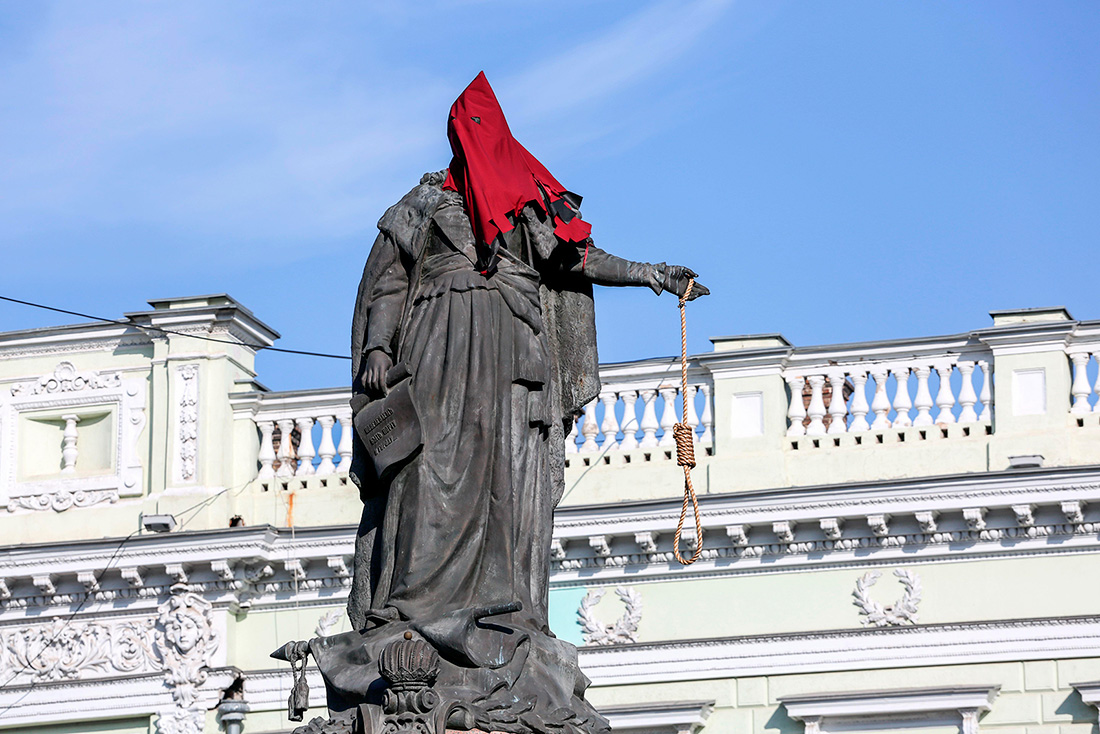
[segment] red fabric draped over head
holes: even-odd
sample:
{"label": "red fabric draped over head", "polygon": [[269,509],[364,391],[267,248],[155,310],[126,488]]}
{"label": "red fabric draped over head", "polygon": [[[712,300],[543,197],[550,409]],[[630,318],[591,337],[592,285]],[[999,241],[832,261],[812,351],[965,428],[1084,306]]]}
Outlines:
{"label": "red fabric draped over head", "polygon": [[[450,111],[448,130],[453,156],[443,187],[463,195],[477,239],[492,249],[497,236],[514,228],[507,215],[517,216],[526,204],[532,203],[552,218],[555,234],[564,241],[582,243],[590,236],[591,226],[580,218],[571,204],[579,204],[579,197],[567,191],[534,156],[529,153],[512,135],[503,113],[485,75],[482,71],[456,100]],[[566,202],[566,194],[574,201]]]}

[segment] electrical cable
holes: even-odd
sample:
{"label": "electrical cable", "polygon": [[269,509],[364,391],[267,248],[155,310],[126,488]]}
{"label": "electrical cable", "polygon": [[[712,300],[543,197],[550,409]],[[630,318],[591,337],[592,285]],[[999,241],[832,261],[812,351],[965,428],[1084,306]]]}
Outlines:
{"label": "electrical cable", "polygon": [[130,321],[111,319],[60,308],[45,305],[0,295],[1,300],[86,319],[136,328],[146,331],[151,331],[196,339],[211,342],[249,347],[258,351],[263,350],[281,353],[345,360],[351,360],[351,356],[281,348],[264,345],[256,345],[245,342],[210,337],[171,330],[160,327],[143,325]]}

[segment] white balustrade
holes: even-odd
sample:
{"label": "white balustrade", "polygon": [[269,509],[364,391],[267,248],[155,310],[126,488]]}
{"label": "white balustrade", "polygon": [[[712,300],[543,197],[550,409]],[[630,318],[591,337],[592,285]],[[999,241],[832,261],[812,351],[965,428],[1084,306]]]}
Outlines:
{"label": "white balustrade", "polygon": [[297,453],[299,458],[299,462],[296,473],[297,476],[306,476],[314,474],[315,470],[312,461],[316,453],[313,444],[312,435],[313,419],[308,417],[296,419],[297,426],[301,438]]}
{"label": "white balustrade", "polygon": [[851,409],[852,419],[849,430],[854,433],[869,430],[870,427],[866,419],[869,408],[866,397],[867,370],[863,369],[857,369],[852,372],[854,391],[851,402]]}
{"label": "white balustrade", "polygon": [[895,415],[893,426],[901,428],[913,425],[909,413],[913,405],[909,395],[908,382],[910,374],[910,368],[906,366],[901,366],[893,369],[892,371],[896,381],[896,389],[893,404]]}
{"label": "white balustrade", "polygon": [[619,443],[617,439],[619,428],[619,423],[615,413],[618,397],[614,392],[604,391],[599,397],[604,409],[604,413],[603,420],[600,427],[605,438],[602,449],[613,450],[618,447]]}
{"label": "white balustrade", "polygon": [[[826,430],[823,420],[826,410],[823,399],[823,386],[826,378],[821,375],[811,375],[807,378],[811,387],[811,398],[807,411],[810,418],[810,422],[806,429],[806,435],[812,436],[825,434]],[[802,400],[802,395],[792,396],[792,399]]]}
{"label": "white balustrade", "polygon": [[79,415],[71,414],[66,414],[61,417],[66,422],[63,431],[62,454],[63,466],[61,470],[62,474],[74,473],[76,470],[76,463],[78,455],[77,440],[78,442],[78,433],[76,425],[80,419]]}
{"label": "white balustrade", "polygon": [[936,404],[939,410],[936,419],[936,424],[952,424],[956,422],[952,410],[955,400],[950,383],[950,379],[953,368],[951,364],[941,364],[934,366],[941,380],[936,398]]}
{"label": "white balustrade", "polygon": [[279,465],[276,475],[280,477],[286,477],[293,476],[295,471],[296,465],[293,459],[294,454],[292,442],[292,433],[296,422],[292,419],[283,419],[276,422],[280,432],[280,442],[277,454]]}
{"label": "white balustrade", "polygon": [[[1073,374],[1073,381],[1071,387],[1072,405],[1069,411],[1074,414],[1083,414],[1093,412],[1088,400],[1093,389],[1089,383],[1087,371],[1091,356],[1088,352],[1078,352],[1069,355],[1072,364]],[[1097,384],[1100,385],[1100,379]]]}
{"label": "white balustrade", "polygon": [[320,462],[316,469],[315,473],[320,476],[325,476],[334,473],[335,467],[333,460],[336,454],[336,448],[332,436],[332,431],[335,421],[335,416],[321,416],[317,418],[317,422],[321,427],[321,438],[317,453],[321,458]]}
{"label": "white balustrade", "polygon": [[662,435],[658,443],[659,446],[675,446],[675,441],[673,435],[673,425],[678,422],[679,417],[675,408],[675,402],[677,394],[677,389],[673,387],[663,387],[658,391],[664,403],[660,420],[660,426],[662,431]]}
{"label": "white balustrade", "polygon": [[353,432],[352,415],[349,413],[337,415],[340,427],[340,439],[337,451],[340,461],[336,468],[336,472],[343,473],[350,471],[352,461],[353,447]]}
{"label": "white balustrade", "polygon": [[584,415],[573,425],[565,447],[567,454],[606,454],[613,451],[647,450],[657,448],[666,450],[649,454],[662,460],[674,455],[673,426],[681,420],[681,400],[687,396],[687,422],[700,446],[710,446],[713,442],[713,428],[712,385],[708,382],[693,379],[683,396],[678,385],[658,384],[661,379],[667,380],[667,375],[658,375],[647,388],[639,384],[645,379],[629,375],[622,385],[604,377],[601,395],[585,407]]}
{"label": "white balustrade", "polygon": [[992,400],[992,380],[993,372],[992,365],[988,362],[984,360],[977,361],[983,373],[983,383],[979,398],[982,408],[980,419],[987,422],[992,422],[993,415]]}
{"label": "white balustrade", "polygon": [[634,390],[624,390],[620,394],[624,404],[622,427],[623,438],[619,446],[622,450],[631,450],[638,447],[637,433],[639,428],[636,412],[636,404],[638,397],[638,392]]}
{"label": "white balustrade", "polygon": [[586,453],[599,451],[600,447],[596,439],[599,433],[599,429],[596,417],[596,410],[597,400],[594,399],[584,407],[583,423],[582,421],[581,433],[584,437],[584,441],[580,448],[580,453]]}
{"label": "white balustrade", "polygon": [[871,409],[875,413],[875,418],[871,425],[872,430],[881,430],[891,427],[891,422],[887,416],[892,406],[887,395],[887,368],[883,366],[878,366],[870,372],[875,382],[875,391]]}
{"label": "white balustrade", "polygon": [[[928,426],[992,422],[992,361],[985,359],[961,359],[957,354],[942,357],[871,361],[848,364],[826,363],[819,366],[800,366],[789,369],[783,376],[789,386],[788,423],[786,435],[790,437],[852,434]],[[1075,374],[1074,396],[1078,412],[1093,411],[1088,399],[1093,388],[1084,377],[1077,379]],[[826,409],[824,398],[826,381],[829,385],[830,401]],[[951,384],[954,374],[959,375],[957,393]],[[846,404],[844,393],[846,388],[851,391],[851,398]],[[805,385],[809,387],[809,403],[805,403]],[[980,391],[976,388],[975,379],[981,379]],[[825,413],[830,417],[826,429]],[[1083,366],[1078,374],[1086,374]],[[1096,389],[1100,395],[1100,381]]]}
{"label": "white balustrade", "polygon": [[789,407],[787,415],[789,423],[787,436],[800,436],[805,434],[806,430],[804,424],[806,414],[805,403],[803,393],[805,382],[805,378],[801,376],[788,376],[787,381],[789,388]]}
{"label": "white balustrade", "polygon": [[258,460],[260,464],[260,468],[258,474],[258,478],[272,478],[276,475],[273,466],[274,462],[277,457],[275,451],[273,444],[273,435],[275,426],[273,421],[267,420],[265,421],[257,421],[257,425],[261,433],[260,444],[258,455]]}
{"label": "white balustrade", "polygon": [[262,480],[334,476],[348,473],[352,464],[353,428],[348,392],[344,390],[320,390],[283,393],[260,393],[251,397],[247,413],[238,417],[251,417],[259,434],[259,444],[256,457],[258,466],[257,478]]}
{"label": "white balustrade", "polygon": [[640,447],[645,448],[657,447],[658,441],[656,434],[660,426],[657,419],[656,414],[655,402],[657,395],[657,391],[652,389],[641,390],[641,393],[644,405],[641,426],[643,437],[640,443]]}
{"label": "white balustrade", "polygon": [[834,370],[829,373],[828,378],[830,389],[830,402],[828,408],[830,420],[827,431],[831,434],[845,433],[847,429],[846,419],[847,405],[844,394],[845,378],[844,371]]}
{"label": "white balustrade", "polygon": [[929,386],[929,379],[931,372],[931,367],[924,364],[916,366],[914,371],[918,379],[918,385],[915,402],[918,413],[913,422],[913,426],[926,426],[933,425],[933,420],[931,416],[931,410],[933,403]]}

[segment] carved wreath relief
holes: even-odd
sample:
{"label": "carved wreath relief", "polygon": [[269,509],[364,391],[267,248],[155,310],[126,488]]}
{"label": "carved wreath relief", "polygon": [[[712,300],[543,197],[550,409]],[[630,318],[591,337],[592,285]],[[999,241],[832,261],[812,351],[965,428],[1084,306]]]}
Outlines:
{"label": "carved wreath relief", "polygon": [[584,597],[578,610],[578,618],[582,627],[585,643],[591,645],[607,645],[637,642],[637,634],[642,612],[642,601],[639,593],[630,587],[616,587],[615,592],[625,605],[625,610],[622,616],[611,625],[603,624],[594,618],[593,609],[607,592],[603,589],[592,590]]}
{"label": "carved wreath relief", "polygon": [[870,598],[868,589],[875,584],[881,575],[880,571],[869,571],[857,580],[852,603],[860,609],[860,614],[864,616],[863,624],[876,627],[897,626],[916,623],[922,591],[919,577],[915,572],[904,570],[895,570],[894,575],[899,578],[904,588],[903,596],[891,605],[885,606]]}

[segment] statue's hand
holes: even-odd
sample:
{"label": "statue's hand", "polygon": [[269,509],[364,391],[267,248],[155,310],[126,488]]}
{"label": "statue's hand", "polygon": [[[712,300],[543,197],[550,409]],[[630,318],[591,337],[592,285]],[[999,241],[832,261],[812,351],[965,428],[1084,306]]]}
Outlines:
{"label": "statue's hand", "polygon": [[[686,291],[689,279],[694,279],[699,276],[692,270],[684,266],[678,266],[672,265],[665,268],[664,280],[662,284],[663,288],[679,297],[683,296]],[[688,298],[689,301],[702,296],[709,295],[709,289],[698,282],[694,282]]]}
{"label": "statue's hand", "polygon": [[385,381],[387,372],[393,365],[392,359],[382,349],[375,349],[368,352],[366,366],[363,372],[365,387],[376,393],[384,395],[386,391]]}

